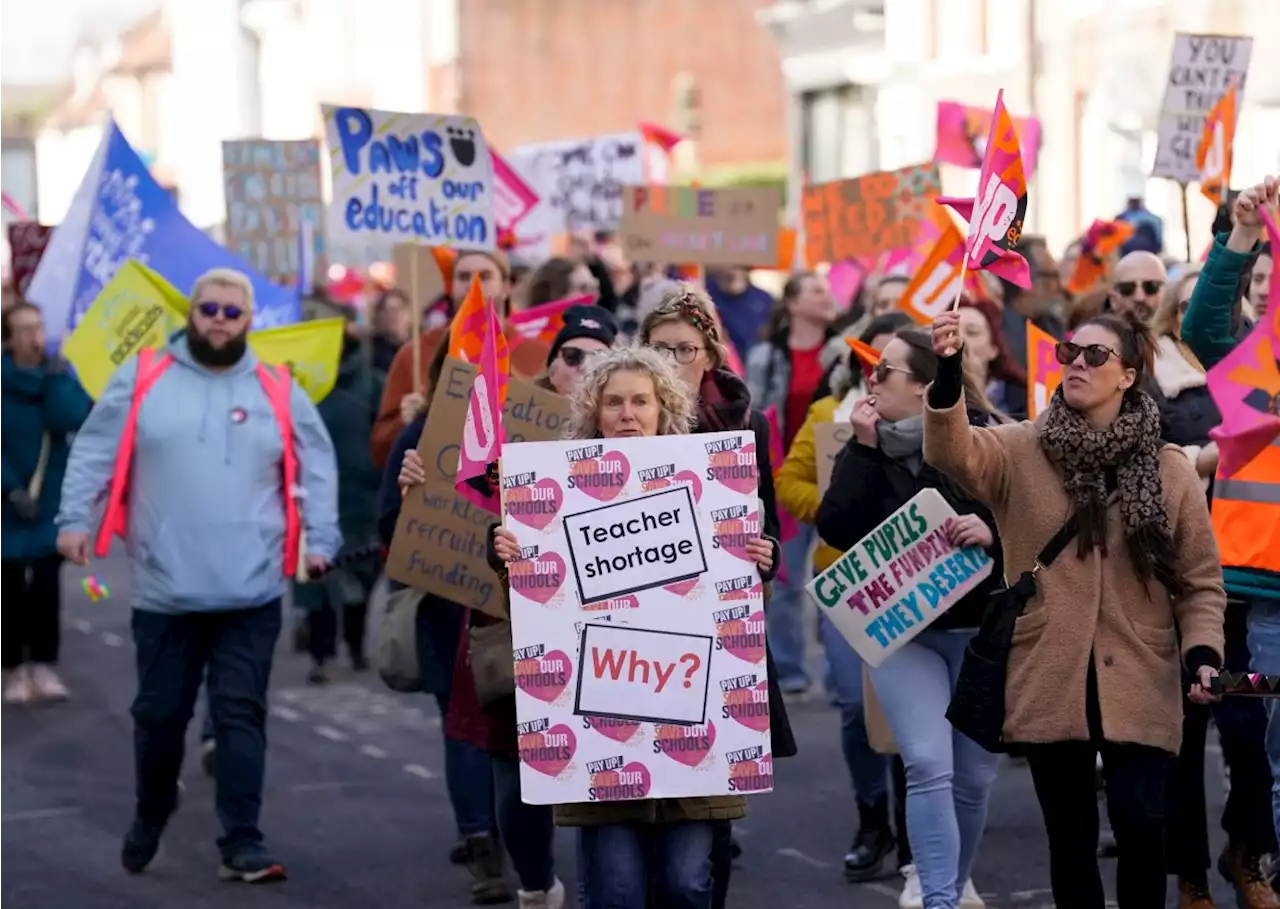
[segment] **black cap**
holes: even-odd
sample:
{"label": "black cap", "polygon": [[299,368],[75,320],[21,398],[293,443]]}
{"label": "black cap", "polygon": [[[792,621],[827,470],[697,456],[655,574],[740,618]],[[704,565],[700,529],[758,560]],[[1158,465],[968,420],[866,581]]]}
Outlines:
{"label": "black cap", "polygon": [[570,340],[582,338],[593,338],[610,347],[614,345],[618,332],[618,326],[614,317],[607,309],[593,305],[575,305],[566,309],[563,315],[564,324],[552,342],[546,362],[549,366],[556,358],[561,347]]}

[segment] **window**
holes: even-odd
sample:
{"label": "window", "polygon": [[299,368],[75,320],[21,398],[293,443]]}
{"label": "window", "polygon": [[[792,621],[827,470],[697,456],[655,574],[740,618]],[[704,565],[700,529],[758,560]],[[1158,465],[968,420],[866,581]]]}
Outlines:
{"label": "window", "polygon": [[809,183],[822,183],[859,175],[876,169],[874,117],[867,96],[859,86],[848,85],[808,93],[803,96],[803,143],[802,148],[804,171]]}

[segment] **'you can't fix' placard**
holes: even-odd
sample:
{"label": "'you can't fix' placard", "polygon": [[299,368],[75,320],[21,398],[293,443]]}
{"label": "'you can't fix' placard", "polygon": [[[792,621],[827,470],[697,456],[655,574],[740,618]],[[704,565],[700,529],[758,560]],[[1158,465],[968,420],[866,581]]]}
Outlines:
{"label": "'you can't fix' placard", "polygon": [[869,666],[877,667],[991,575],[995,563],[985,550],[975,547],[957,549],[949,542],[946,524],[958,516],[936,489],[925,489],[917,494],[814,579],[806,588],[825,614]]}

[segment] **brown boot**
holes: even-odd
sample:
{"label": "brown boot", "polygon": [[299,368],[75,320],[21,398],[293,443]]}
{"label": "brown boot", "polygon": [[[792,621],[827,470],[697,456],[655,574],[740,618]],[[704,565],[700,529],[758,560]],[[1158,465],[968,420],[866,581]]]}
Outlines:
{"label": "brown boot", "polygon": [[1220,857],[1218,864],[1219,871],[1235,888],[1240,909],[1280,909],[1280,900],[1264,874],[1261,856],[1250,854],[1238,844],[1231,844]]}
{"label": "brown boot", "polygon": [[1206,878],[1201,878],[1197,880],[1179,877],[1178,882],[1178,909],[1216,909]]}

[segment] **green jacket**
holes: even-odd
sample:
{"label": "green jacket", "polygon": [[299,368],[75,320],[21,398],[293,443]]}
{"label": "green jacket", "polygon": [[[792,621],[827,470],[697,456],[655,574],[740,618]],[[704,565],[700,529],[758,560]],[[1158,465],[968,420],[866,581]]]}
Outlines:
{"label": "green jacket", "polygon": [[[1252,260],[1252,253],[1244,254],[1229,250],[1226,245],[1227,234],[1221,234],[1216,238],[1197,282],[1181,327],[1182,339],[1207,370],[1225,358],[1252,328],[1247,321],[1239,318],[1235,307],[1239,294],[1239,277]],[[1252,569],[1223,567],[1224,584],[1228,593],[1237,597],[1280,600],[1280,574]]]}

